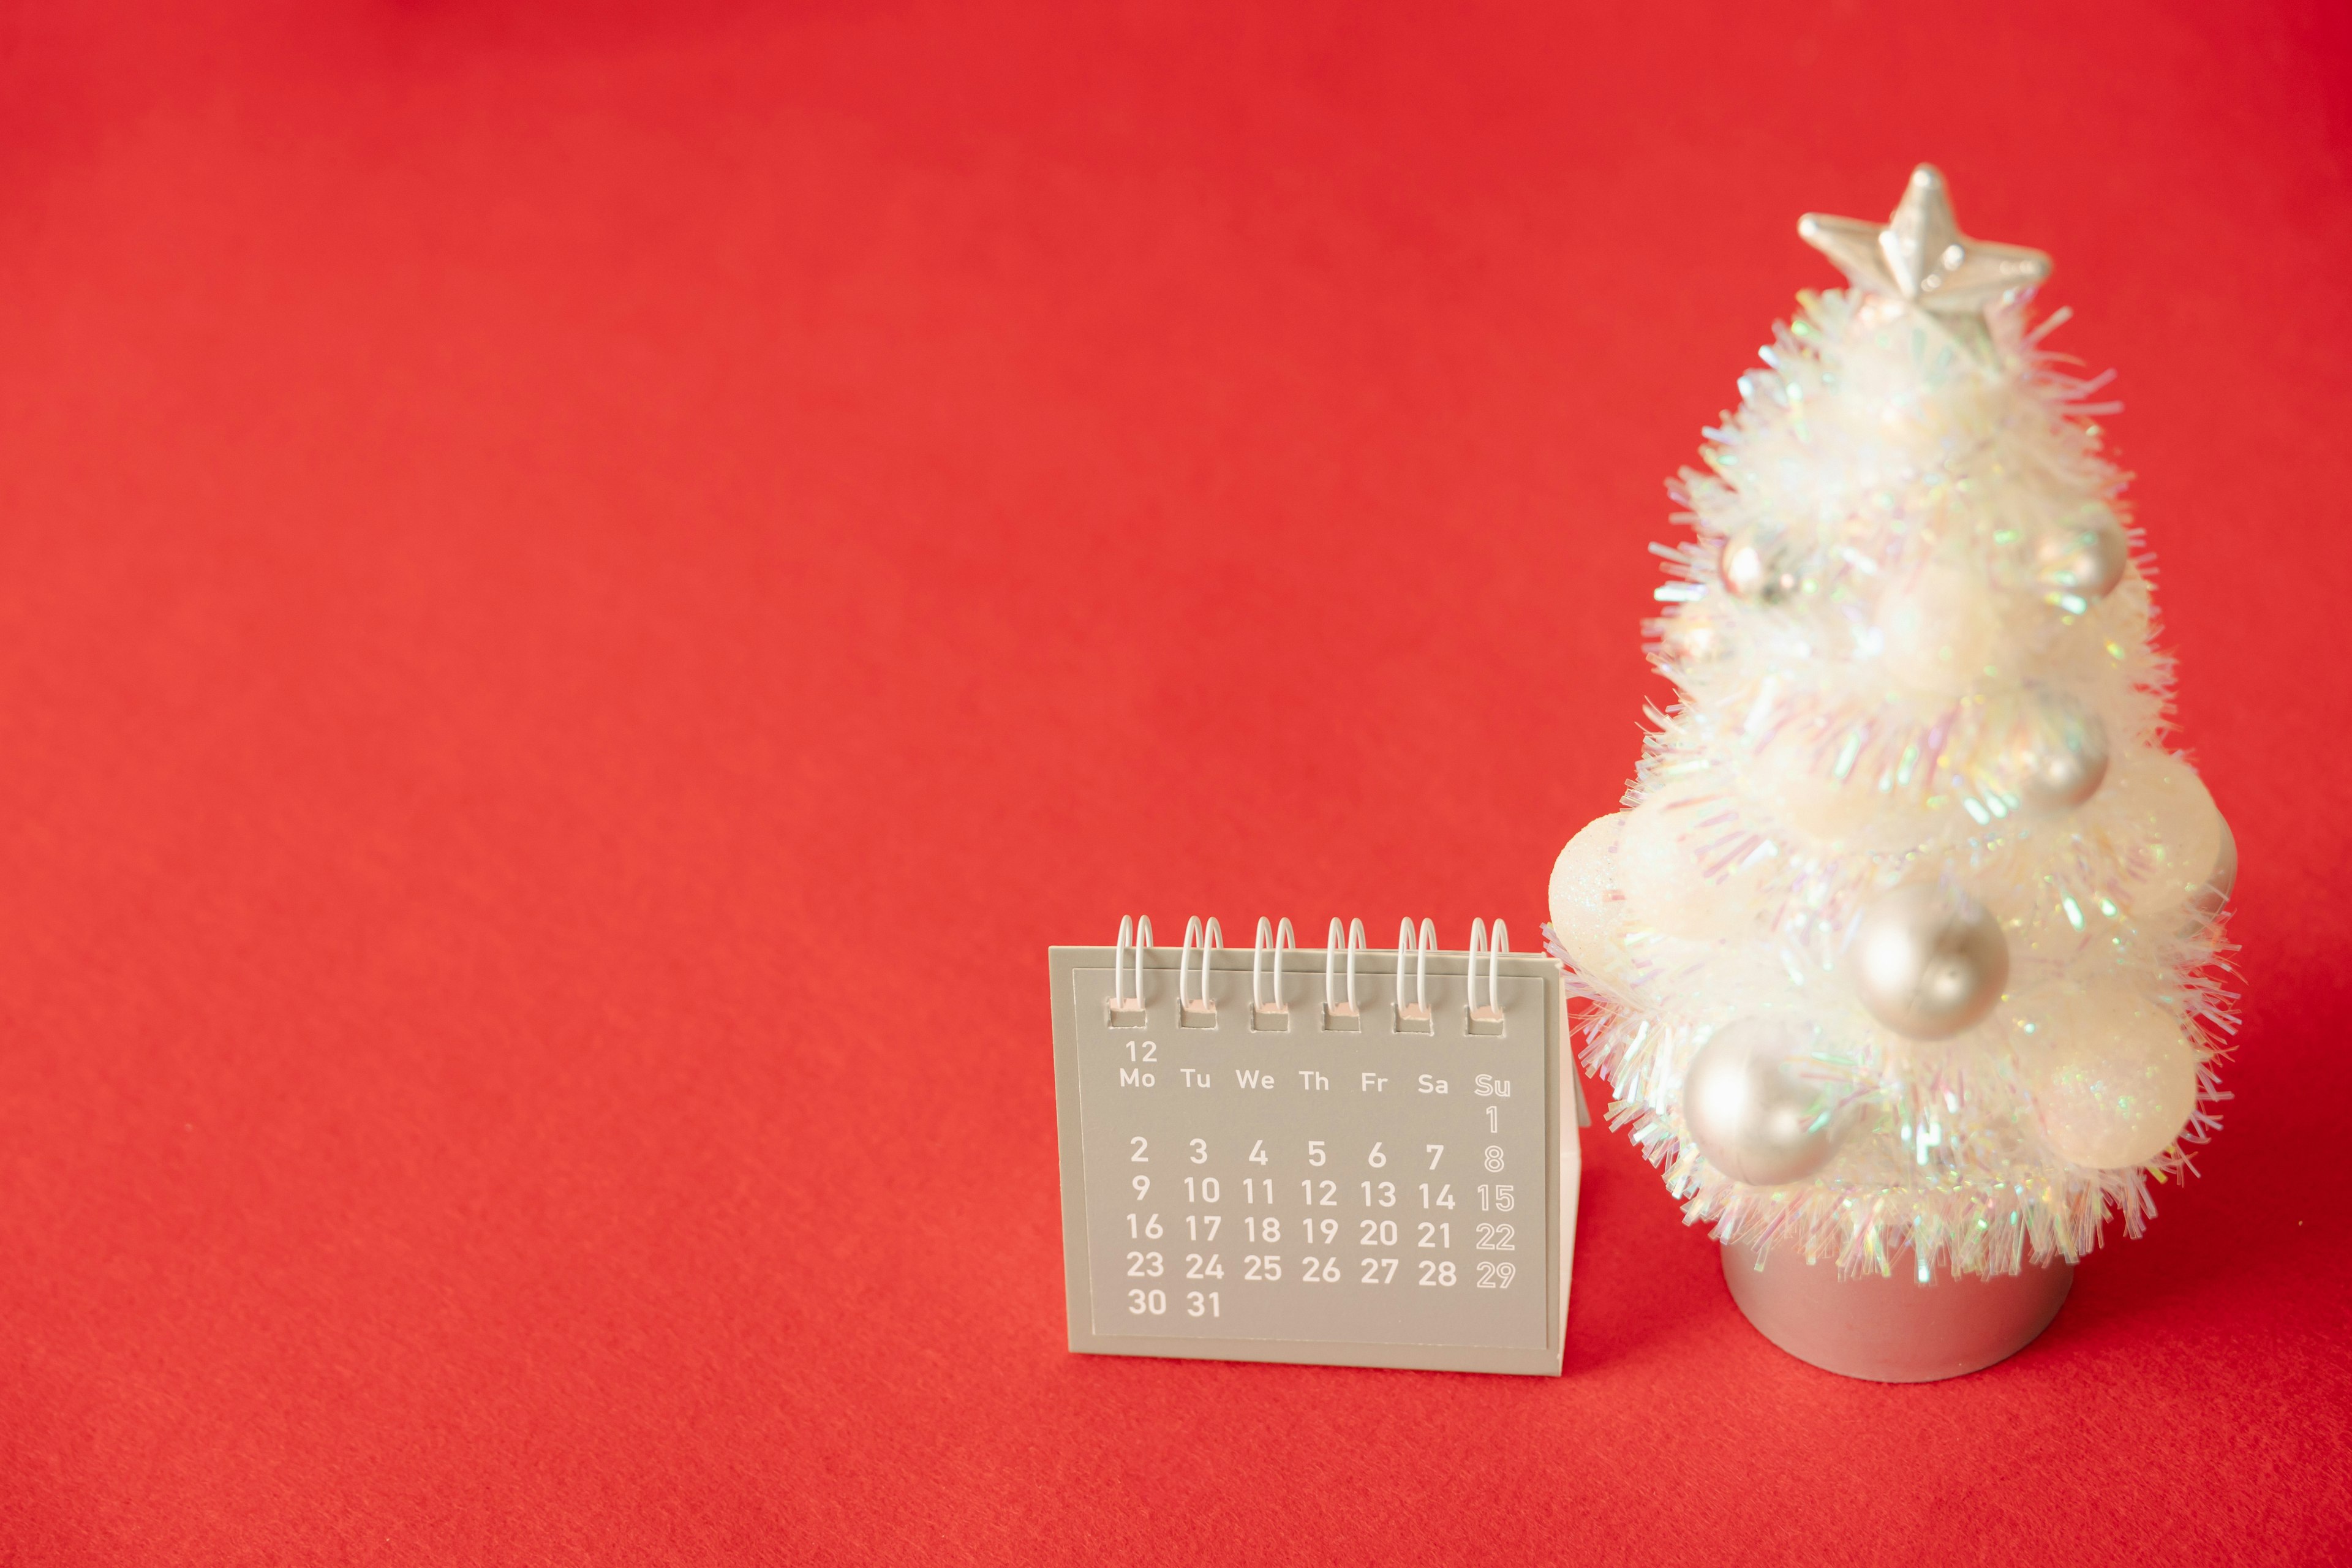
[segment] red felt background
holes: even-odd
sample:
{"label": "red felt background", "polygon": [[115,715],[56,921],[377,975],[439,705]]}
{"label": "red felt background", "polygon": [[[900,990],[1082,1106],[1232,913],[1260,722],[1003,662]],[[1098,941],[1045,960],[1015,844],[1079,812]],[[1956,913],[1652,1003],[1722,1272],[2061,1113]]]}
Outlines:
{"label": "red felt background", "polygon": [[[891,1562],[2315,1563],[2352,1553],[2345,1050],[2352,27],[2341,5],[1733,5],[342,4],[11,7],[0,21],[0,1562],[32,1564]],[[1969,231],[2054,251],[2064,346],[2123,374],[2116,435],[2160,568],[2182,731],[2241,839],[2245,1021],[2225,1131],[2147,1238],[2097,1254],[2053,1330],[2016,1361],[1953,1385],[1870,1387],[1796,1364],[1747,1330],[1653,1172],[1593,1131],[1564,1377],[1540,1380],[1084,1358],[1065,1352],[1045,947],[1108,939],[1121,912],[1323,921],[1500,913],[1529,942],[1559,844],[1614,799],[1636,754],[1662,491],[1796,289],[1834,276],[1792,233],[1801,210],[1885,213],[1918,157],[1945,165]]]}

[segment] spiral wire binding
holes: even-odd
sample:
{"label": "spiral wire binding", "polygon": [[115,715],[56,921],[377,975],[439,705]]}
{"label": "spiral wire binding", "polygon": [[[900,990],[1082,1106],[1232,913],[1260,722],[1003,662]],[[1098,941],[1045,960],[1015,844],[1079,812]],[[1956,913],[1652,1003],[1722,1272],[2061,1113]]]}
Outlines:
{"label": "spiral wire binding", "polygon": [[[1360,1032],[1363,1017],[1358,959],[1368,949],[1362,920],[1341,921],[1333,916],[1327,934],[1321,1026],[1325,1031]],[[1473,1035],[1502,1035],[1507,1023],[1500,994],[1500,959],[1510,952],[1507,922],[1473,919],[1465,973],[1465,1027]],[[1254,946],[1251,976],[1251,1028],[1262,1032],[1288,1032],[1290,1010],[1283,996],[1283,954],[1298,950],[1292,921],[1259,917]],[[1401,920],[1397,952],[1395,1026],[1402,1033],[1433,1034],[1433,1012],[1429,999],[1428,960],[1437,946],[1434,921]],[[1154,946],[1150,920],[1123,916],[1114,950],[1111,991],[1105,1003],[1106,1024],[1118,1027],[1142,1027],[1147,1022],[1144,955]],[[1213,953],[1223,947],[1222,929],[1216,917],[1189,919],[1178,968],[1179,1026],[1215,1029],[1218,1008],[1209,991]],[[1199,994],[1192,994],[1192,958],[1200,953]],[[1486,960],[1483,1003],[1478,982],[1478,959]],[[1344,1000],[1340,982],[1341,952],[1346,954]],[[1265,982],[1271,955],[1271,996]]]}
{"label": "spiral wire binding", "polygon": [[[1288,1010],[1282,998],[1282,955],[1285,950],[1296,950],[1295,933],[1290,921],[1285,917],[1276,929],[1265,916],[1258,921],[1252,966],[1252,1027],[1255,1030],[1280,1032],[1288,1030]],[[1263,964],[1268,952],[1272,952],[1273,1001],[1264,1001],[1261,986]]]}
{"label": "spiral wire binding", "polygon": [[[1143,953],[1152,946],[1152,929],[1148,917],[1123,917],[1115,951],[1111,994],[1106,1001],[1106,1024],[1114,1026],[1141,1026],[1146,1022]],[[1122,979],[1129,952],[1133,952],[1133,992],[1131,995],[1122,990]]]}
{"label": "spiral wire binding", "polygon": [[[1465,970],[1466,990],[1465,1026],[1474,1035],[1501,1035],[1504,1031],[1505,1018],[1499,998],[1499,958],[1509,951],[1507,923],[1499,918],[1494,922],[1491,946],[1483,921],[1474,919]],[[1487,959],[1486,1006],[1478,1005],[1477,961],[1483,948]]]}
{"label": "spiral wire binding", "polygon": [[[1179,981],[1179,1026],[1214,1028],[1217,1023],[1215,1004],[1209,994],[1211,954],[1223,946],[1221,925],[1213,916],[1204,921],[1193,916],[1188,923],[1184,947],[1180,956]],[[1201,994],[1197,1002],[1188,996],[1189,962],[1197,946],[1201,955]]]}
{"label": "spiral wire binding", "polygon": [[[1404,1033],[1433,1033],[1433,1016],[1428,1005],[1427,964],[1430,952],[1435,946],[1434,921],[1425,919],[1421,922],[1417,950],[1412,921],[1409,917],[1402,920],[1397,956],[1396,1029]],[[1415,960],[1414,1000],[1409,1004],[1405,999],[1405,975],[1408,958]]]}
{"label": "spiral wire binding", "polygon": [[1360,1032],[1361,1021],[1357,967],[1358,955],[1366,949],[1365,931],[1360,918],[1350,921],[1344,941],[1347,956],[1347,994],[1345,1002],[1338,1000],[1337,966],[1343,942],[1340,920],[1335,916],[1330,922],[1326,949],[1326,994],[1322,1022],[1326,1031]]}

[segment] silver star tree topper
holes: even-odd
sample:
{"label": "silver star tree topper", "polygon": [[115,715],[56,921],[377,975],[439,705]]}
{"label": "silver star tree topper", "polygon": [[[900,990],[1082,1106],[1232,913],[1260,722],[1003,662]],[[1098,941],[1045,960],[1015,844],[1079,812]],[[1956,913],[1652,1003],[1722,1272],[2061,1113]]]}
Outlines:
{"label": "silver star tree topper", "polygon": [[1931,164],[1922,163],[1914,170],[1901,202],[1886,225],[1818,214],[1805,214],[1798,224],[1800,236],[1832,260],[1858,288],[1905,302],[1926,312],[1981,357],[1991,360],[1993,347],[1982,316],[1985,308],[2011,291],[2036,285],[2051,274],[2052,258],[2035,249],[1969,238],[1958,232],[1943,174]]}

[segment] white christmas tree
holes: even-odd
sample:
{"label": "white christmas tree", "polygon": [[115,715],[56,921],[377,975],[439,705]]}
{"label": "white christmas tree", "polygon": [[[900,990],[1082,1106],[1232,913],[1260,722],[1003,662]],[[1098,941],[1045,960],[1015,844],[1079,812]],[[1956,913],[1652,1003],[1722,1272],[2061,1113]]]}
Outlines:
{"label": "white christmas tree", "polygon": [[1959,236],[1939,174],[1922,164],[1889,225],[1809,216],[1800,231],[1849,275],[1852,290],[1803,296],[1702,456],[1673,490],[1697,541],[1655,550],[1671,563],[1651,657],[1680,691],[1672,712],[1658,714],[1623,809],[1588,825],[1561,853],[1550,888],[1556,947],[1591,1003],[1584,1061],[1613,1086],[1610,1120],[1664,1169],[1669,1188],[1725,1242],[1797,1250],[1847,1271],[2000,1274],[2093,1248],[2110,1211],[2135,1235],[2154,1210],[2148,1184],[2173,1176],[2215,1125],[2213,1053],[2234,1020],[2215,979],[2235,847],[2195,771],[2164,747],[2170,664],[2154,647],[2149,576],[2090,401],[2104,382],[2068,376],[2040,343],[2064,311],[2028,331],[2024,304],[2048,258]]}

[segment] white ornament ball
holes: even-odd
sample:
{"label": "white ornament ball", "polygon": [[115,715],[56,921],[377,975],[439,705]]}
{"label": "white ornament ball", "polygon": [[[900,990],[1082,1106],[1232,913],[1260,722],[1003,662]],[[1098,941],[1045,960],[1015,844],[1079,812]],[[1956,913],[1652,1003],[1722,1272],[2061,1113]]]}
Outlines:
{"label": "white ornament ball", "polygon": [[1787,547],[1769,540],[1754,529],[1742,529],[1726,537],[1718,560],[1719,574],[1727,589],[1735,596],[1767,605],[1780,605],[1802,591],[1802,577]]}
{"label": "white ornament ball", "polygon": [[[2167,752],[2153,750],[2136,758],[2127,778],[2118,781],[2119,799],[2126,812],[2126,826],[2149,869],[2128,897],[2132,913],[2140,920],[2152,918],[2192,903],[2202,896],[2221,869],[2226,826],[2200,779],[2187,763]],[[2228,872],[2234,880],[2234,854]]]}
{"label": "white ornament ball", "polygon": [[1614,989],[1623,989],[1628,963],[1621,942],[1622,902],[1616,895],[1614,885],[1618,845],[1623,823],[1622,814],[1609,814],[1594,819],[1572,837],[1558,858],[1550,877],[1549,902],[1554,931],[1579,973]]}
{"label": "white ornament ball", "polygon": [[2085,603],[2102,598],[2120,583],[2129,564],[2128,536],[2110,509],[2095,502],[2074,519],[2044,534],[2035,548],[2036,574],[2053,597],[2071,597]]}
{"label": "white ornament ball", "polygon": [[1834,776],[1830,759],[1801,739],[1784,738],[1758,755],[1750,784],[1776,821],[1785,823],[1824,847],[1843,851],[1885,851],[1914,848],[1936,836],[1939,824],[1911,792],[1882,792],[1874,777],[1857,773],[1842,780]]}
{"label": "white ornament ball", "polygon": [[1699,856],[1730,825],[1711,820],[1730,809],[1728,804],[1671,793],[1647,797],[1624,812],[1617,852],[1616,885],[1622,897],[1628,921],[1665,935],[1700,941],[1733,934],[1745,927],[1747,917],[1734,876],[1720,883],[1708,877]]}
{"label": "white ornament ball", "polygon": [[2008,945],[1993,915],[1971,899],[1934,883],[1917,883],[1881,894],[1863,911],[1849,950],[1849,968],[1858,997],[1871,1015],[1888,1029],[1913,1039],[1934,1040],[1954,1036],[1981,1021],[1999,1001],[2010,971]]}
{"label": "white ornament ball", "polygon": [[2106,916],[2095,907],[2076,902],[2076,915],[2084,921],[2080,926],[2067,915],[2063,900],[2069,895],[2067,888],[2054,877],[2043,876],[2000,889],[2000,903],[2005,914],[2001,922],[2013,969],[2031,965],[2043,968],[2069,963],[2087,946],[2106,938]]}
{"label": "white ornament ball", "polygon": [[2189,1035],[2177,1019],[2155,1003],[2116,984],[2058,995],[2034,1006],[2020,1025],[2020,1064],[2033,1092],[2036,1113],[2053,1147],[2072,1164],[2096,1170],[2141,1166],[2158,1157],[2175,1142],[2196,1107],[2197,1059]]}
{"label": "white ornament ball", "polygon": [[2042,688],[2030,695],[2027,710],[2016,727],[2006,764],[2019,797],[2028,809],[2047,816],[2084,805],[2099,788],[2109,769],[2109,751],[2105,727],[2097,715],[2068,694]]}
{"label": "white ornament ball", "polygon": [[1929,562],[1890,588],[1881,599],[1877,617],[1881,654],[1887,674],[1904,687],[1935,694],[1958,695],[1978,684],[2000,658],[2003,638],[1999,606],[1989,581],[1955,562],[1939,558]]}
{"label": "white ornament ball", "polygon": [[1683,1081],[1683,1118],[1703,1156],[1726,1175],[1751,1185],[1774,1186],[1800,1180],[1818,1171],[1836,1151],[1832,1124],[1836,1100],[1828,1085],[1804,1078],[1800,1066],[1809,1033],[1794,1024],[1746,1018],[1717,1031],[1690,1061]]}

